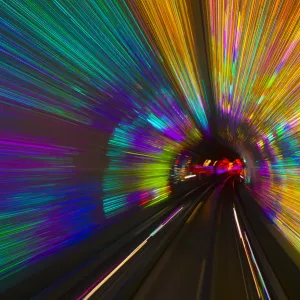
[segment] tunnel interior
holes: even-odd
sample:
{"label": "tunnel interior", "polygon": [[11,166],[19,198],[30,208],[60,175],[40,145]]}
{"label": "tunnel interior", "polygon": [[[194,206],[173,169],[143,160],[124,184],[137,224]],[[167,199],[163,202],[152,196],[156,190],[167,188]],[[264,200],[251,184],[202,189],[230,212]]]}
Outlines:
{"label": "tunnel interior", "polygon": [[[196,175],[195,166],[215,167],[218,161],[227,160],[232,163],[238,158],[243,164],[243,178],[255,201],[298,258],[300,250],[300,162],[299,27],[300,1],[196,1],[192,0],[152,1],[121,0],[117,1],[6,1],[1,6],[1,81],[0,116],[0,255],[0,292],[15,295],[17,289],[26,290],[30,296],[43,291],[93,257],[102,249],[134,227],[175,204],[178,199],[196,187],[211,174]],[[183,172],[180,176],[179,165]]]}

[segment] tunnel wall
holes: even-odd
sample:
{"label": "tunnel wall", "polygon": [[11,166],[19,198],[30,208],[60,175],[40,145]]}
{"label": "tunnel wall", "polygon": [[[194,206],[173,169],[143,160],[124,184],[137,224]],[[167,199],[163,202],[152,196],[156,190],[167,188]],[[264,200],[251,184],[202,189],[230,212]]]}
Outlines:
{"label": "tunnel wall", "polygon": [[[0,196],[1,246],[0,276],[2,289],[22,280],[43,267],[43,261],[56,262],[55,257],[67,249],[83,243],[108,226],[118,222],[131,211],[149,217],[143,210],[168,199],[171,192],[169,178],[174,158],[183,149],[199,142],[202,135],[197,127],[202,123],[207,126],[206,116],[201,103],[202,91],[200,85],[186,86],[182,79],[174,85],[174,74],[170,74],[159,51],[150,44],[125,2],[84,3],[76,5],[63,1],[37,3],[29,2],[7,2],[3,4],[2,41],[2,83],[0,108],[1,182]],[[198,110],[196,117],[190,112]]]}
{"label": "tunnel wall", "polygon": [[299,177],[300,120],[299,67],[299,30],[296,25],[299,18],[299,3],[292,1],[262,1],[258,3],[254,1],[221,1],[205,0],[202,6],[205,12],[205,26],[207,34],[207,40],[206,47],[209,54],[209,64],[214,96],[218,118],[219,130],[218,135],[240,151],[241,156],[251,153],[248,167],[256,200],[268,217],[289,242],[299,253],[300,249],[299,231],[300,225]]}
{"label": "tunnel wall", "polygon": [[[282,233],[299,251],[299,154],[299,90],[297,86],[299,40],[296,28],[299,6],[297,1],[280,1],[274,10],[267,0],[257,5],[252,1],[202,1],[199,14],[191,12],[196,6],[190,1],[167,1],[164,6],[158,1],[111,1],[75,3],[71,1],[7,1],[2,4],[1,39],[0,159],[1,163],[0,214],[1,238],[0,280],[12,283],[21,279],[24,270],[30,273],[38,263],[50,257],[54,257],[67,248],[81,243],[128,213],[148,209],[169,199],[170,192],[169,177],[174,159],[178,153],[195,145],[206,135],[214,134],[224,140],[242,156],[247,156],[249,176],[258,203]],[[200,14],[203,18],[202,23],[194,17]],[[201,36],[193,37],[200,27]]]}

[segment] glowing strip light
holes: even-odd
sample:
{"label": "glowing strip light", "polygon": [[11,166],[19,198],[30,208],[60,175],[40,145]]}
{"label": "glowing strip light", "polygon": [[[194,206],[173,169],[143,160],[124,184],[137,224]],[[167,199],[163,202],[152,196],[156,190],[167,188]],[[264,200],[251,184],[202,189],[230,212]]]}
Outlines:
{"label": "glowing strip light", "polygon": [[265,282],[264,281],[260,270],[257,263],[254,255],[250,244],[247,236],[245,230],[244,232],[245,238],[250,250],[252,259],[254,261],[257,271],[258,271],[260,280],[262,284],[267,297],[268,297],[269,300],[270,298],[269,293],[268,293]]}
{"label": "glowing strip light", "polygon": [[160,230],[174,218],[183,208],[183,206],[182,206],[176,210],[167,218],[162,222],[160,226],[156,229],[148,236],[146,240],[145,240],[127,256],[120,264],[116,267],[103,279],[93,288],[89,291],[87,295],[83,296],[81,296],[77,299],[81,299],[86,300],[88,299],[96,293],[116,272],[130,260],[139,250],[143,248],[150,238],[157,234]]}
{"label": "glowing strip light", "polygon": [[162,0],[141,1],[129,0],[130,5],[138,20],[154,49],[157,49],[157,55],[161,60],[164,65],[174,84],[177,87],[181,97],[186,101],[190,109],[193,113],[198,123],[204,130],[208,130],[208,123],[206,113],[210,112],[205,93],[205,89],[199,76],[200,72],[197,60],[197,51],[195,45],[193,33],[193,16],[190,2],[173,0],[164,1],[162,6]]}
{"label": "glowing strip light", "polygon": [[183,206],[181,207],[174,212],[164,221],[163,221],[162,225],[165,226],[168,222],[169,224],[169,221],[175,217],[183,208]]}
{"label": "glowing strip light", "polygon": [[152,232],[148,238],[153,237],[158,232],[172,219],[184,208],[182,207],[181,207],[174,212],[164,221],[162,223],[157,229]]}
{"label": "glowing strip light", "polygon": [[[190,64],[189,48],[184,49],[184,64],[179,58],[176,70],[179,80],[169,74],[161,60],[160,52],[155,44],[151,44],[125,1],[1,1],[1,55],[0,120],[0,176],[1,180],[0,203],[0,246],[0,281],[4,280],[11,285],[17,278],[28,277],[28,273],[34,272],[33,263],[39,269],[38,262],[48,256],[56,254],[70,245],[79,244],[98,229],[111,225],[116,219],[109,219],[134,207],[140,210],[166,200],[171,192],[169,181],[172,164],[176,155],[185,148],[189,148],[200,141],[202,136],[196,122],[206,124],[205,113],[199,98],[194,95],[199,92],[202,101],[204,96],[199,87],[194,88],[188,73],[193,72],[193,65]],[[188,33],[185,45],[190,45],[192,36],[186,24],[173,22],[172,26],[184,27]],[[198,118],[194,117],[187,104],[194,105]],[[201,83],[195,71],[193,77],[197,86]],[[84,178],[83,171],[90,170],[92,175]],[[182,76],[179,67],[184,67],[187,73]],[[181,40],[171,42],[183,46]],[[175,56],[181,58],[180,50]],[[98,175],[103,168],[104,175]],[[183,17],[188,12],[183,9]]]}
{"label": "glowing strip light", "polygon": [[126,262],[130,260],[147,242],[148,239],[143,242],[133,251],[112,271],[94,288],[82,299],[86,300],[89,299],[94,293],[110,279],[122,266],[126,264]]}
{"label": "glowing strip light", "polygon": [[[146,207],[165,201],[171,193],[169,182],[170,166],[177,153],[201,141],[200,128],[206,128],[209,109],[199,68],[191,1],[169,0],[161,4],[162,0],[144,1],[71,1],[57,0],[53,1],[1,1],[1,12],[3,16],[1,44],[3,58],[1,85],[1,123],[6,124],[1,132],[1,183],[5,188],[0,191],[0,217],[2,221],[0,243],[6,249],[1,252],[0,281],[27,268],[47,256],[54,254],[70,244],[78,243],[109,218],[134,207]],[[220,135],[246,157],[259,179],[253,189],[257,195],[256,199],[274,224],[296,249],[300,252],[300,178],[299,173],[300,159],[299,52],[299,22],[300,2],[285,0],[261,1],[242,0],[205,0],[203,14],[207,14],[208,57]],[[91,195],[99,195],[99,178],[78,185],[78,175],[91,167],[99,170],[103,164],[85,165],[85,156],[92,148],[96,157],[104,149],[108,150],[99,161],[110,161],[103,179],[103,200]],[[96,135],[88,140],[71,141],[80,131],[84,135],[92,132]],[[3,140],[4,130],[13,135],[10,142]],[[53,153],[53,146],[61,148],[59,155]],[[100,139],[101,150],[91,141]],[[47,145],[37,146],[41,141],[54,141]],[[261,158],[252,161],[251,151]],[[95,214],[103,210],[104,214],[99,215],[95,224]],[[31,146],[18,148],[17,142]],[[23,126],[28,121],[31,126]]]}
{"label": "glowing strip light", "polygon": [[190,174],[192,175],[188,175],[184,177],[186,179],[196,177],[196,175],[194,174]]}
{"label": "glowing strip light", "polygon": [[248,262],[249,265],[251,270],[252,276],[253,277],[256,288],[258,295],[259,298],[261,298],[261,294],[260,293],[258,284],[252,264],[244,241],[240,226],[236,212],[235,208],[233,207],[234,216],[236,224],[239,233],[240,239],[241,237],[242,242],[246,255]]}
{"label": "glowing strip light", "polygon": [[300,253],[300,178],[299,174],[300,158],[300,106],[299,71],[300,33],[299,29],[300,7],[300,1],[278,0],[269,1],[237,0],[205,0],[203,12],[205,16],[208,42],[208,56],[212,79],[212,87],[218,116],[217,121],[219,129],[218,134],[240,152],[251,171],[251,175],[244,176],[247,183],[251,177],[256,200],[269,218],[296,250]]}

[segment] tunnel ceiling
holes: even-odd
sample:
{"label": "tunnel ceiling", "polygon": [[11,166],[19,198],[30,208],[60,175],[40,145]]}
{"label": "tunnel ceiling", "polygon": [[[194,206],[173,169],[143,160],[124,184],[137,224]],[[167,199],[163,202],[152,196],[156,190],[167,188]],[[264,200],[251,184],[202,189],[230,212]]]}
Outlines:
{"label": "tunnel ceiling", "polygon": [[232,147],[228,146],[228,142],[221,139],[217,139],[210,137],[203,137],[203,139],[197,145],[192,148],[188,149],[198,154],[202,157],[206,159],[215,160],[220,160],[224,158],[225,158],[232,161],[240,157],[240,154]]}
{"label": "tunnel ceiling", "polygon": [[109,1],[65,1],[4,1],[1,5],[1,47],[0,160],[1,165],[0,218],[4,223],[0,244],[7,248],[0,263],[0,278],[12,282],[9,277],[50,255],[48,249],[55,253],[82,240],[87,236],[132,209],[142,210],[169,200],[171,193],[169,177],[175,156],[187,149],[197,149],[206,153],[212,147],[211,154],[216,157],[238,154],[247,160],[247,182],[251,185],[257,201],[271,220],[300,252],[299,228],[300,198],[299,170],[300,162],[300,134],[299,73],[300,61],[299,30],[300,2],[285,0],[264,1],[212,0],[194,1],[190,0],[150,1],[131,0]]}

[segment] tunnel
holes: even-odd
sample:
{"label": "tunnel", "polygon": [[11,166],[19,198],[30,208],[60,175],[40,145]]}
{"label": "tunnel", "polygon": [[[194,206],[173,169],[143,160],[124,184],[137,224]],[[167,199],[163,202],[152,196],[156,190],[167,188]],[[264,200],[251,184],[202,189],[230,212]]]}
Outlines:
{"label": "tunnel", "polygon": [[0,188],[0,299],[91,299],[200,300],[300,299],[300,91],[299,87],[300,61],[300,2],[295,0],[46,0],[7,0],[1,2]]}

